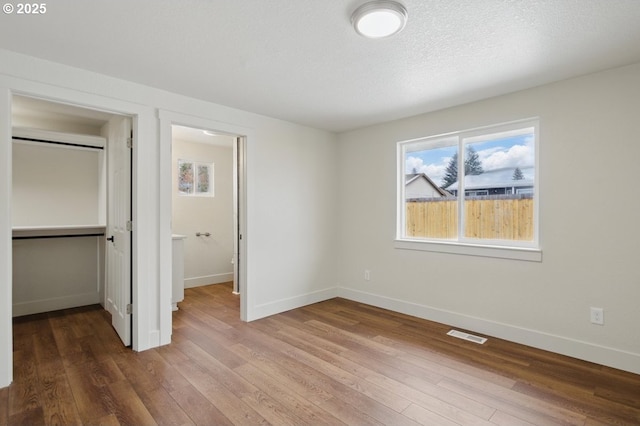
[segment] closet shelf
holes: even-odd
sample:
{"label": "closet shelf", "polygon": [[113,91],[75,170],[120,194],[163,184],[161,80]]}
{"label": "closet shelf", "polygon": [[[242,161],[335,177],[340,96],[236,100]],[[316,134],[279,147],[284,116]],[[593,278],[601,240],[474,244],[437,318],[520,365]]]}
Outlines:
{"label": "closet shelf", "polygon": [[103,225],[59,225],[54,226],[15,226],[12,228],[13,234],[13,239],[51,238],[95,236],[104,236],[106,226]]}
{"label": "closet shelf", "polygon": [[99,150],[103,150],[106,144],[106,138],[98,136],[64,133],[38,129],[17,127],[13,127],[12,136],[12,140],[17,143],[38,144],[48,144],[60,147]]}

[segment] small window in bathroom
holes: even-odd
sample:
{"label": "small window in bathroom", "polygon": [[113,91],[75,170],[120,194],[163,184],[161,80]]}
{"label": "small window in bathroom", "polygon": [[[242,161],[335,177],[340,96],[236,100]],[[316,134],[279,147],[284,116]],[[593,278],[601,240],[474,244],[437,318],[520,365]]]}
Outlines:
{"label": "small window in bathroom", "polygon": [[203,196],[214,197],[214,164],[180,159],[178,162],[178,192],[180,195],[193,196]]}

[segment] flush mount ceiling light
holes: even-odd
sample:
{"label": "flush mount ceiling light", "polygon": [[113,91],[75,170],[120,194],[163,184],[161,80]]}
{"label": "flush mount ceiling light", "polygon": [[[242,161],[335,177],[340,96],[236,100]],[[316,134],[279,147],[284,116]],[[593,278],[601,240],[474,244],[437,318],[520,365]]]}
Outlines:
{"label": "flush mount ceiling light", "polygon": [[218,136],[219,134],[212,131],[207,130],[203,130],[203,132],[205,135],[212,136]]}
{"label": "flush mount ceiling light", "polygon": [[353,26],[357,33],[365,37],[372,38],[381,38],[390,36],[399,32],[404,28],[408,16],[407,11],[404,6],[394,1],[371,1],[360,6],[352,14],[351,19]]}

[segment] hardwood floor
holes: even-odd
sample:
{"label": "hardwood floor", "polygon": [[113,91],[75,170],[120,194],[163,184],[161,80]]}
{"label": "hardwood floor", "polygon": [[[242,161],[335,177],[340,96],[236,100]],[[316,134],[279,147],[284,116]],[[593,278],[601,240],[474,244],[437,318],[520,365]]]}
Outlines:
{"label": "hardwood floor", "polygon": [[14,383],[8,388],[0,389],[0,424],[19,425],[55,424],[208,425],[302,425],[375,424],[398,425],[640,425],[640,376],[491,338],[483,346],[447,336],[447,326],[340,299],[315,304],[247,324],[239,320],[239,301],[228,284],[185,289],[185,300],[174,314],[173,344],[137,354],[122,346],[110,325],[107,312],[95,306],[19,318],[14,321]]}

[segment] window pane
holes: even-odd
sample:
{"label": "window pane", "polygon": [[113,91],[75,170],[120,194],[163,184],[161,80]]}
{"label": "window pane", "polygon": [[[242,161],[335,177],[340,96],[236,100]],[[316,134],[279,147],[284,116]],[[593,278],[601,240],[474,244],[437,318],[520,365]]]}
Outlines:
{"label": "window pane", "polygon": [[210,181],[210,167],[207,165],[198,165],[197,168],[198,173],[197,188],[197,193],[207,193],[211,192]]}
{"label": "window pane", "polygon": [[178,190],[180,194],[192,194],[194,190],[193,162],[187,162],[180,160],[178,162]]}
{"label": "window pane", "polygon": [[458,233],[458,208],[455,196],[448,191],[447,187],[456,180],[458,156],[457,138],[445,140],[438,140],[428,144],[420,143],[407,145],[404,152],[405,172],[405,236],[416,238],[443,239],[457,239]]}
{"label": "window pane", "polygon": [[[534,200],[535,156],[533,127],[517,131],[491,134],[462,140],[465,148],[464,207],[464,237],[474,239],[489,239],[527,241],[534,241]],[[460,184],[455,184],[456,193]]]}

